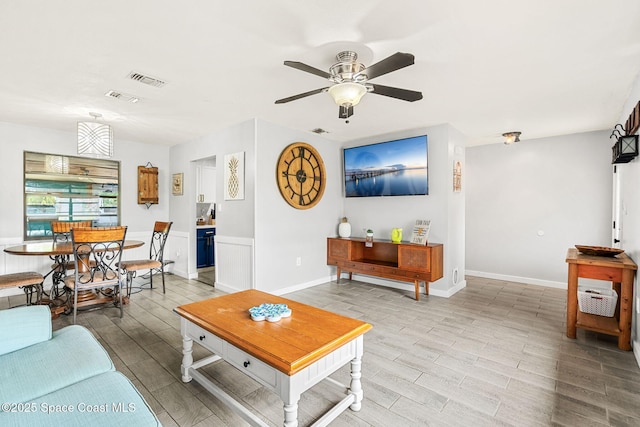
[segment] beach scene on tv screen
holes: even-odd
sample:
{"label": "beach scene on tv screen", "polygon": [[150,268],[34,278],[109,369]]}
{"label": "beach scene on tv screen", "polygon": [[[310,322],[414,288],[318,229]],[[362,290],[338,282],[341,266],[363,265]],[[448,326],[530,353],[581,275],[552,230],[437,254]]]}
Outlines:
{"label": "beach scene on tv screen", "polygon": [[428,195],[428,165],[427,136],[422,136],[409,138],[344,149],[344,171],[345,197],[393,196],[412,195]]}

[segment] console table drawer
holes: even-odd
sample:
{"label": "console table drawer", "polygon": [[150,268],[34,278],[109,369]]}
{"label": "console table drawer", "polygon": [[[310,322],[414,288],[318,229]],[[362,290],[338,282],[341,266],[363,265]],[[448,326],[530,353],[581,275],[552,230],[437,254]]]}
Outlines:
{"label": "console table drawer", "polygon": [[228,345],[227,348],[226,360],[233,365],[250,376],[255,378],[259,381],[275,389],[277,381],[277,376],[276,369],[264,363],[234,346]]}
{"label": "console table drawer", "polygon": [[420,272],[408,271],[404,271],[404,276],[411,279],[427,281],[431,281],[431,275],[430,273]]}
{"label": "console table drawer", "polygon": [[379,275],[385,275],[402,276],[405,274],[396,267],[364,262],[338,262],[337,264],[342,270],[358,273],[364,274]]}
{"label": "console table drawer", "polygon": [[209,350],[219,355],[222,355],[224,341],[215,335],[192,323],[187,323],[187,334],[192,338],[194,342],[198,343]]}

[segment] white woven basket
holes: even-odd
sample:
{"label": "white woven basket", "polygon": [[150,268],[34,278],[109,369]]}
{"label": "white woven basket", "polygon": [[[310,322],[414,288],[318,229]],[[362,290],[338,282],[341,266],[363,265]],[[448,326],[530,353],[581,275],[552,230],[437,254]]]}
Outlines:
{"label": "white woven basket", "polygon": [[591,314],[608,317],[613,317],[616,307],[618,295],[614,289],[596,289],[583,287],[579,287],[578,292],[578,301],[580,311]]}

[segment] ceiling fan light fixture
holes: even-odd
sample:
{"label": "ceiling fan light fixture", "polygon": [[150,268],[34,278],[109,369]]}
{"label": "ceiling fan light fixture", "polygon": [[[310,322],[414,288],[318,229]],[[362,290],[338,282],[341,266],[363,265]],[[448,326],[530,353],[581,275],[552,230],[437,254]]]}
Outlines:
{"label": "ceiling fan light fixture", "polygon": [[512,144],[516,142],[520,142],[519,138],[522,132],[516,131],[513,132],[511,132],[503,133],[502,136],[506,138],[505,139],[504,144],[508,145]]}
{"label": "ceiling fan light fixture", "polygon": [[352,82],[346,82],[333,85],[327,90],[335,103],[340,106],[354,106],[358,104],[367,91],[367,87],[363,84]]}

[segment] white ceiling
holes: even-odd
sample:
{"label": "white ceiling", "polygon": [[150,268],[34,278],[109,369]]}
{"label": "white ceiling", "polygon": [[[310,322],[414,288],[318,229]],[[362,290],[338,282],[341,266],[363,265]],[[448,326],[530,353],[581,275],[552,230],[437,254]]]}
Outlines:
{"label": "white ceiling", "polygon": [[[501,142],[503,131],[522,130],[522,140],[594,130],[613,129],[640,68],[640,0],[386,0],[247,0],[227,1],[201,0],[37,0],[0,2],[0,121],[75,131],[76,121],[90,119],[89,112],[99,112],[112,127],[116,138],[168,145],[183,143],[254,117],[306,131],[322,127],[328,139],[343,141],[400,130],[449,123],[469,137],[471,145]],[[365,95],[348,124],[338,118],[338,108],[326,93],[279,105],[274,100],[329,85],[325,79],[283,65],[284,60],[299,61],[327,71],[339,50],[355,49],[366,67],[398,51],[415,54],[415,65],[376,78],[373,83],[421,91],[425,99],[411,103],[372,94]],[[132,70],[167,82],[163,88],[150,87],[127,78]],[[103,96],[109,89],[139,97],[135,104]]]}

